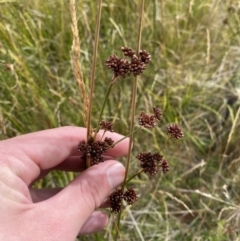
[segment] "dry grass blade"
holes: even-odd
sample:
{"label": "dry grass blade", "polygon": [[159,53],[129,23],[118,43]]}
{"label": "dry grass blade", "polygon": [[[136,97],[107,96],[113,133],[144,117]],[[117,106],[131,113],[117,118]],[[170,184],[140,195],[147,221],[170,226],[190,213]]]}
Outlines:
{"label": "dry grass blade", "polygon": [[72,21],[71,30],[72,28],[73,40],[71,51],[71,62],[73,73],[75,77],[76,82],[78,83],[79,89],[83,102],[83,110],[81,113],[85,126],[87,126],[87,119],[89,108],[89,100],[86,91],[86,87],[83,80],[83,77],[81,65],[79,61],[80,57],[80,42],[78,32],[77,20],[76,13],[76,7],[75,0],[70,0],[70,12]]}
{"label": "dry grass blade", "polygon": [[236,125],[240,115],[240,107],[239,107],[235,118],[231,129],[228,137],[227,142],[222,158],[221,163],[219,169],[219,173],[221,173],[224,161],[224,157],[226,157],[230,142],[231,142],[233,134],[235,130]]}

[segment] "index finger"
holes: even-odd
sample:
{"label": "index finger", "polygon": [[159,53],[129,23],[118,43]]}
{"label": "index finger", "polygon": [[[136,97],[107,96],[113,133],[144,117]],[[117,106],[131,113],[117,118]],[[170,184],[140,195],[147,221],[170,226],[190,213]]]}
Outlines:
{"label": "index finger", "polygon": [[[86,140],[87,132],[86,128],[69,126],[67,127],[62,127],[41,131],[20,136],[12,138],[2,142],[3,145],[9,147],[14,147],[13,158],[16,163],[16,158],[19,159],[19,162],[25,162],[19,165],[15,165],[18,163],[11,165],[11,169],[18,168],[17,173],[28,183],[30,183],[39,175],[40,171],[54,167],[62,162],[70,156],[75,155],[80,155],[77,148],[80,141]],[[123,156],[127,154],[128,144],[129,143],[128,139],[124,139],[113,148],[109,149],[109,150],[106,154],[115,158]],[[110,137],[115,141],[117,141],[123,137],[122,135],[115,133],[111,133],[109,132],[104,135]],[[9,157],[8,160],[12,160]]]}

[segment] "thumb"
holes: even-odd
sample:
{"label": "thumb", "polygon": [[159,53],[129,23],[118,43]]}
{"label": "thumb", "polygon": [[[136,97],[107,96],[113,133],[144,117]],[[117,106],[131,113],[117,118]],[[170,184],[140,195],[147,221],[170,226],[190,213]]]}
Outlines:
{"label": "thumb", "polygon": [[91,167],[86,170],[77,177],[71,182],[60,192],[53,197],[43,202],[44,207],[44,212],[47,216],[47,222],[53,222],[51,226],[53,226],[62,232],[71,233],[72,235],[76,234],[77,235],[83,225],[95,209],[99,207],[104,200],[108,197],[112,190],[123,182],[125,171],[123,165],[116,161],[105,161],[105,162]]}

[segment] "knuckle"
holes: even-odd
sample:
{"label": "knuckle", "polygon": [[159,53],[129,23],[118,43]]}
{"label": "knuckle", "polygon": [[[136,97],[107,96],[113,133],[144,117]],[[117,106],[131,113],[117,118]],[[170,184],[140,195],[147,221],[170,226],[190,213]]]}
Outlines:
{"label": "knuckle", "polygon": [[105,175],[98,174],[98,178],[94,177],[90,177],[86,179],[83,180],[85,181],[81,183],[80,189],[83,199],[84,197],[85,202],[89,204],[89,208],[93,207],[94,209],[98,208],[106,197],[108,188],[107,179]]}

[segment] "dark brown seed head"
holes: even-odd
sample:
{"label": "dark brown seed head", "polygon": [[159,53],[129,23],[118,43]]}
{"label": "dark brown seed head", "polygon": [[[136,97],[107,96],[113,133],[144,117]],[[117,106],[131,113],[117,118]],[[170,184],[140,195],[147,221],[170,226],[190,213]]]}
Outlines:
{"label": "dark brown seed head", "polygon": [[140,59],[135,55],[132,56],[131,65],[131,72],[132,72],[134,76],[140,75],[145,69],[146,67],[145,63],[140,60],[142,59]]}
{"label": "dark brown seed head", "polygon": [[133,48],[125,47],[121,47],[121,51],[123,52],[126,57],[128,57],[132,58],[133,56],[134,54],[135,56],[135,52],[131,49]]}
{"label": "dark brown seed head", "polygon": [[155,154],[152,154],[153,159],[156,161],[159,166],[163,161],[163,156],[158,153],[153,153]]}
{"label": "dark brown seed head", "polygon": [[114,142],[111,138],[107,137],[105,137],[104,141],[107,146],[110,147],[112,146]]}
{"label": "dark brown seed head", "polygon": [[81,140],[78,146],[78,151],[83,152],[83,154],[86,150],[86,142],[83,140],[82,142]]}
{"label": "dark brown seed head", "polygon": [[113,124],[112,122],[105,121],[103,119],[99,125],[101,130],[102,129],[106,131],[114,132],[113,128],[112,130]]}
{"label": "dark brown seed head", "polygon": [[161,164],[160,166],[162,167],[162,172],[165,173],[169,171],[169,166],[168,162],[164,159]]}
{"label": "dark brown seed head", "polygon": [[139,54],[140,58],[143,63],[148,64],[151,60],[151,56],[148,52],[144,50],[140,50]]}
{"label": "dark brown seed head", "polygon": [[184,135],[182,129],[176,124],[170,124],[167,128],[167,133],[171,138],[175,139],[179,139],[183,137]]}
{"label": "dark brown seed head", "polygon": [[123,199],[130,205],[131,205],[136,201],[137,201],[138,198],[136,193],[134,189],[131,187],[132,188],[128,188],[127,191],[125,191],[123,195]]}
{"label": "dark brown seed head", "polygon": [[130,57],[131,61],[121,58],[115,55],[111,55],[106,61],[106,66],[114,72],[114,77],[120,76],[124,77],[133,73],[134,76],[140,75],[145,69],[147,64],[151,61],[151,56],[147,51],[143,50],[139,51],[139,57],[131,48],[127,47],[122,47],[121,49],[123,53],[126,57]]}
{"label": "dark brown seed head", "polygon": [[107,136],[104,141],[94,141],[93,137],[89,139],[87,143],[85,141],[81,141],[78,146],[78,150],[83,153],[81,158],[85,163],[88,157],[90,160],[90,166],[98,164],[104,161],[103,154],[104,153],[108,150],[113,143],[113,141],[111,138],[107,138]]}
{"label": "dark brown seed head", "polygon": [[141,162],[141,169],[142,167],[145,173],[150,173],[148,174],[153,175],[157,173],[159,169],[159,167],[162,163],[162,158],[163,158],[160,154],[156,153],[152,154],[150,152],[146,153],[143,152],[137,155],[137,159]]}
{"label": "dark brown seed head", "polygon": [[156,125],[157,120],[155,116],[153,115],[149,115],[144,112],[141,112],[138,119],[139,119],[139,125],[144,127],[147,128],[154,128]]}
{"label": "dark brown seed head", "polygon": [[111,212],[116,213],[120,213],[122,210],[122,202],[124,195],[123,196],[123,191],[120,189],[115,190],[109,197],[108,200],[110,204],[110,206]]}
{"label": "dark brown seed head", "polygon": [[115,77],[120,76],[124,77],[123,78],[131,73],[131,64],[128,60],[120,58],[119,57],[115,55],[111,55],[106,61],[106,66],[114,72]]}
{"label": "dark brown seed head", "polygon": [[158,121],[160,121],[162,117],[162,112],[160,108],[154,106],[153,108],[153,112],[155,117]]}

